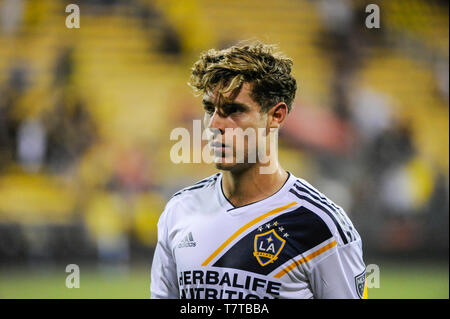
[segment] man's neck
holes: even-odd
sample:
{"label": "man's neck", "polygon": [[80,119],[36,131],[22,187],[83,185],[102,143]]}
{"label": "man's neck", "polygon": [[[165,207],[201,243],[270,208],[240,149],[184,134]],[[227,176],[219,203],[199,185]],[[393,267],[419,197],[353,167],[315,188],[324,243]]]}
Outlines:
{"label": "man's neck", "polygon": [[262,200],[276,193],[285,183],[289,175],[279,164],[277,168],[272,174],[260,174],[260,165],[253,165],[252,167],[242,172],[236,173],[229,171],[224,171],[223,174],[222,185],[224,194],[231,203],[236,207],[245,205]]}

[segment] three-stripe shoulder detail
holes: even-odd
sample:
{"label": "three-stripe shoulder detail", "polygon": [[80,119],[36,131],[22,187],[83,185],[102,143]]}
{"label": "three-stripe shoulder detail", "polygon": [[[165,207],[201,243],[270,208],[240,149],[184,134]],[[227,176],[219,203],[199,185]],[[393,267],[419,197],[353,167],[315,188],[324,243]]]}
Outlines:
{"label": "three-stripe shoulder detail", "polygon": [[298,179],[289,191],[298,198],[310,204],[330,217],[334,224],[344,244],[357,240],[358,236],[350,221],[347,216],[343,211],[343,209],[331,201],[317,190]]}
{"label": "three-stripe shoulder detail", "polygon": [[172,197],[175,197],[185,192],[204,188],[210,185],[216,181],[220,173],[218,173],[210,177],[204,179],[198,182],[193,185],[184,188],[173,195]]}

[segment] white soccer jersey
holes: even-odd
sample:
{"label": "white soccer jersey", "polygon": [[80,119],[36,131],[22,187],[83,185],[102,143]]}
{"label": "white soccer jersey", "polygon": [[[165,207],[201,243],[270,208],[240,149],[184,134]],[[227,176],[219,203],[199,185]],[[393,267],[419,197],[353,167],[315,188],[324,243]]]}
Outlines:
{"label": "white soccer jersey", "polygon": [[222,188],[222,173],[218,173],[174,194],[158,221],[158,240],[151,270],[151,298],[224,299],[303,298],[365,298],[365,265],[363,260],[361,238],[344,211],[305,181],[290,174],[288,179],[279,191],[266,199],[240,207],[234,207],[224,195]]}

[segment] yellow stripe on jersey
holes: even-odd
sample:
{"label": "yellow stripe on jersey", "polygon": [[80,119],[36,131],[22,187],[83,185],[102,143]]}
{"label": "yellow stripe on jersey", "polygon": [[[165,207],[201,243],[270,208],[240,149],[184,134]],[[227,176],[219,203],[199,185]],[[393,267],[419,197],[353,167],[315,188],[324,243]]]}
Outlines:
{"label": "yellow stripe on jersey", "polygon": [[314,252],[296,261],[295,261],[285,268],[279,272],[273,277],[277,278],[280,278],[299,265],[300,265],[314,258],[328,250],[337,245],[337,243],[335,239],[334,241],[326,245]]}
{"label": "yellow stripe on jersey", "polygon": [[270,216],[280,212],[287,209],[288,208],[297,204],[298,203],[294,201],[289,204],[277,208],[271,211],[260,216],[243,226],[238,230],[231,236],[215,251],[202,263],[202,266],[206,266],[228,245],[236,238],[246,230],[257,223],[266,218]]}
{"label": "yellow stripe on jersey", "polygon": [[365,281],[364,291],[362,299],[368,299],[367,285],[367,281]]}

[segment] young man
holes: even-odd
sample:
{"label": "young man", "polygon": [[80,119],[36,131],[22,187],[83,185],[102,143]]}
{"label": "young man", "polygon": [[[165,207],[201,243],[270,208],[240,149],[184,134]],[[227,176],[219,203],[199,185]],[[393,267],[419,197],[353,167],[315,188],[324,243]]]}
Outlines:
{"label": "young man", "polygon": [[210,140],[215,164],[220,172],[174,194],[161,216],[158,225],[158,241],[152,265],[151,280],[151,298],[216,298],[220,299],[271,298],[366,298],[365,266],[362,256],[361,238],[344,211],[303,179],[295,177],[280,166],[277,157],[277,133],[291,109],[296,90],[296,82],[291,73],[292,61],[276,52],[275,47],[257,42],[249,45],[236,46],[223,50],[210,50],[202,54],[192,69],[190,85],[202,94],[205,112],[204,123],[210,131]]}

